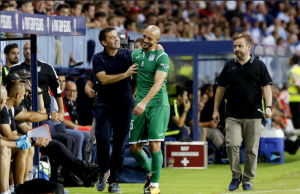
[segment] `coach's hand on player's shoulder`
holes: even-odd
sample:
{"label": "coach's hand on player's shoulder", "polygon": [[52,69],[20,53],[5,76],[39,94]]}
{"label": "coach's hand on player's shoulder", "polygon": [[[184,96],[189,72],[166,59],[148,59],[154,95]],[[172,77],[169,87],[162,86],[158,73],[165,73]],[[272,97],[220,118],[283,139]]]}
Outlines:
{"label": "coach's hand on player's shoulder", "polygon": [[163,49],[162,45],[158,44],[156,44],[154,48],[156,50],[163,50],[164,52],[164,47]]}
{"label": "coach's hand on player's shoulder", "polygon": [[136,63],[133,64],[133,65],[129,67],[129,68],[125,73],[126,77],[129,77],[134,74],[135,74],[139,73],[137,72],[138,68],[135,68],[139,65]]}
{"label": "coach's hand on player's shoulder", "polygon": [[145,103],[142,101],[136,105],[133,111],[134,116],[141,116],[143,113],[146,107],[146,103]]}
{"label": "coach's hand on player's shoulder", "polygon": [[51,120],[54,121],[60,122],[63,121],[64,117],[61,113],[57,113],[54,111],[53,111],[49,114],[51,114]]}
{"label": "coach's hand on player's shoulder", "polygon": [[218,111],[214,111],[213,114],[213,119],[216,124],[219,124],[220,119],[220,115]]}

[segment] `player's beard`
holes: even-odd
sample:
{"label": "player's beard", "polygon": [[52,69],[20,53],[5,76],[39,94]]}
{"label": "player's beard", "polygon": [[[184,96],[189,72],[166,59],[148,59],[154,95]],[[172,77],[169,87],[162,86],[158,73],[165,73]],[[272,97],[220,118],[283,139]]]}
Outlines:
{"label": "player's beard", "polygon": [[11,61],[11,60],[8,61],[12,64],[16,64],[20,61],[19,60],[18,58],[15,59]]}
{"label": "player's beard", "polygon": [[[147,43],[143,42],[142,45],[143,49],[148,49],[152,47],[154,45],[150,43]],[[148,45],[148,47],[144,47],[144,44]]]}

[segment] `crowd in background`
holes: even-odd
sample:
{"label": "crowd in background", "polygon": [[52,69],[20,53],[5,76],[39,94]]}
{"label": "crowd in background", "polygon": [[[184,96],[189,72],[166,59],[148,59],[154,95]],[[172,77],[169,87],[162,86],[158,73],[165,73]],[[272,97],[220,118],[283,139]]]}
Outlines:
{"label": "crowd in background", "polygon": [[252,38],[252,42],[270,45],[289,45],[293,53],[300,48],[295,46],[299,39],[300,13],[300,5],[298,1],[16,1],[1,1],[1,10],[40,14],[56,15],[63,16],[82,16],[86,17],[86,26],[92,28],[103,28],[109,26],[115,26],[118,32],[124,30],[136,32],[143,32],[146,26],[151,25],[157,25],[161,30],[163,36],[187,38],[197,40],[230,40],[239,33],[248,33]]}

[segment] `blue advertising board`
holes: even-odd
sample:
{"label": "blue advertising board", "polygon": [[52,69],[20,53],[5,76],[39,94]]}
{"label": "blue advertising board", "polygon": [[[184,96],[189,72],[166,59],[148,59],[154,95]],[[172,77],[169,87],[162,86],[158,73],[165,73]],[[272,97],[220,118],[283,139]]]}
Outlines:
{"label": "blue advertising board", "polygon": [[52,36],[82,36],[86,35],[86,17],[69,17],[53,16],[38,14],[31,14],[15,12],[5,11],[1,11],[0,17],[1,25],[1,32],[29,34],[43,35]]}

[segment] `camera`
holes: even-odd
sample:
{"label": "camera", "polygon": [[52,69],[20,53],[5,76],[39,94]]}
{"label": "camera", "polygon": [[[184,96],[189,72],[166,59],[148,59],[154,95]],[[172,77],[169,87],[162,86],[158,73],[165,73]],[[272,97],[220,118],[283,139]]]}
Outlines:
{"label": "camera", "polygon": [[130,36],[128,36],[128,32],[126,31],[120,31],[122,32],[118,32],[118,35],[120,39],[120,46],[124,49],[134,50],[134,41],[130,39]]}

